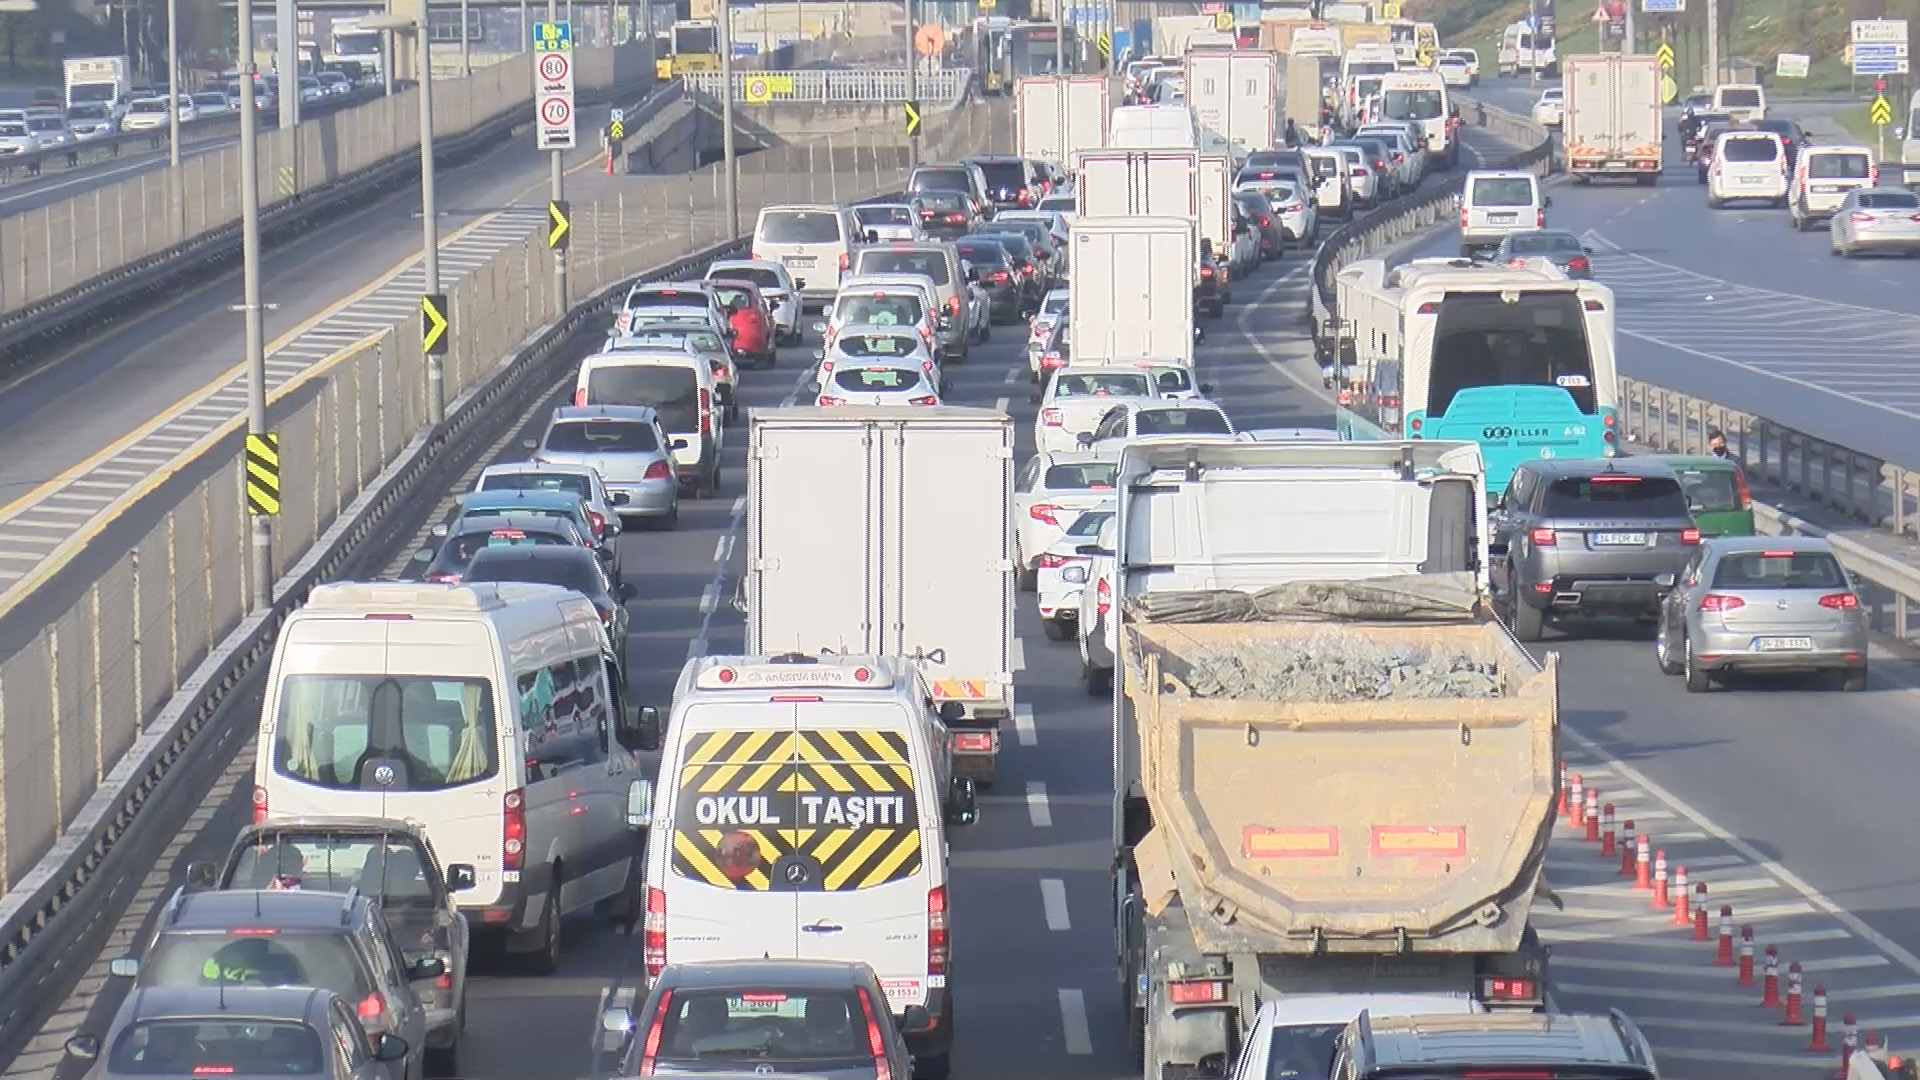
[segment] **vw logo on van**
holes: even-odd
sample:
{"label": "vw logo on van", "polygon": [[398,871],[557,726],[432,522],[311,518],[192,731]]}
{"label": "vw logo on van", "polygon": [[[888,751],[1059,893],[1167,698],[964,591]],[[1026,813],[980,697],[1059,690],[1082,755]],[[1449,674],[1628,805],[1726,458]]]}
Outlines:
{"label": "vw logo on van", "polygon": [[374,771],[374,780],[380,787],[387,787],[392,785],[396,778],[396,773],[393,767],[387,764],[379,764]]}

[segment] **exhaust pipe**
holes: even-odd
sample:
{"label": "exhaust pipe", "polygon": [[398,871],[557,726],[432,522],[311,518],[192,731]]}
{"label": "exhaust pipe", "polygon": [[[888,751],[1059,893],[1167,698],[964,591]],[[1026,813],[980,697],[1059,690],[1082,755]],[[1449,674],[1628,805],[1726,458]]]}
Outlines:
{"label": "exhaust pipe", "polygon": [[1554,594],[1552,602],[1554,606],[1577,606],[1580,599],[1580,594],[1576,592],[1561,592]]}

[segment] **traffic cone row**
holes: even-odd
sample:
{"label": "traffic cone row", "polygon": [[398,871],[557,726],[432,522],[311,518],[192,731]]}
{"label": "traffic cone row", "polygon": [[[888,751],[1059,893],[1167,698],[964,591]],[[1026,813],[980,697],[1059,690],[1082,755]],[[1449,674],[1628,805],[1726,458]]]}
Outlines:
{"label": "traffic cone row", "polygon": [[[1636,823],[1628,818],[1616,826],[1615,805],[1601,802],[1600,788],[1586,784],[1582,775],[1563,771],[1555,812],[1583,840],[1597,845],[1598,858],[1618,860],[1618,876],[1632,878],[1634,891],[1647,893],[1649,908],[1671,911],[1670,925],[1688,930],[1693,941],[1709,941],[1708,884],[1690,881],[1684,864],[1675,864],[1670,880],[1665,850],[1655,848],[1650,834],[1636,832]],[[1723,903],[1718,910],[1714,966],[1734,968],[1736,986],[1761,988],[1759,1007],[1781,1010],[1780,1027],[1809,1027],[1808,1053],[1830,1053],[1827,988],[1814,985],[1809,1006],[1804,997],[1804,971],[1798,962],[1787,963],[1783,980],[1778,947],[1765,944],[1757,978],[1753,926],[1739,925],[1737,950],[1733,907]],[[1862,1038],[1853,1013],[1842,1015],[1839,1043],[1840,1077],[1844,1079],[1851,1055],[1862,1050]],[[1864,1050],[1874,1052],[1880,1042],[1875,1034],[1866,1033]]]}

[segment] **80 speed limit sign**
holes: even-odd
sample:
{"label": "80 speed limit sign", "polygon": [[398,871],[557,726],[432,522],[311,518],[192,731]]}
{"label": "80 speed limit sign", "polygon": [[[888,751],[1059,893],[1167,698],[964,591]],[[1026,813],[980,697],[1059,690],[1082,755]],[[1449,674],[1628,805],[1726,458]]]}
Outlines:
{"label": "80 speed limit sign", "polygon": [[535,52],[534,91],[538,105],[536,129],[537,147],[542,150],[569,150],[577,145],[576,120],[575,79],[570,59],[571,43],[571,24],[560,22],[535,24],[533,42]]}

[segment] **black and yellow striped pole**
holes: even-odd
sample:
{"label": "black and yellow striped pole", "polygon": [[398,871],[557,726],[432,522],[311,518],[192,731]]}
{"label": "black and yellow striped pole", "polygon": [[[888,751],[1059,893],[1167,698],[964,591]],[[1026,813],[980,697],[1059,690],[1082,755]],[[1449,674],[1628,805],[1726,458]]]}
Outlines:
{"label": "black and yellow striped pole", "polygon": [[280,463],[277,434],[270,432],[259,433],[249,432],[246,437],[245,456],[246,496],[248,512],[255,516],[273,516],[278,514],[280,506]]}

